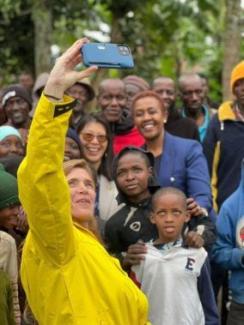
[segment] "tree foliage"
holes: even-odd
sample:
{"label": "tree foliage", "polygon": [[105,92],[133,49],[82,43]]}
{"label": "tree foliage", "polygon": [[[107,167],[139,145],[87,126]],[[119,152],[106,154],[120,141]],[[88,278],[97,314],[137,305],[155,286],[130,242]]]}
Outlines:
{"label": "tree foliage", "polygon": [[1,50],[0,61],[0,76],[3,82],[11,82],[15,80],[15,75],[24,69],[33,70],[34,64],[34,54],[33,50],[34,44],[34,36],[33,23],[31,19],[30,1],[22,1],[0,0],[1,11],[0,14],[0,46]]}
{"label": "tree foliage", "polygon": [[[223,62],[223,37],[225,29],[226,0],[137,0],[89,0],[85,1],[69,0],[37,0],[43,2],[49,8],[53,23],[50,27],[50,40],[52,44],[58,44],[62,50],[68,46],[76,39],[81,37],[91,31],[100,31],[101,35],[109,36],[112,42],[124,42],[131,47],[135,60],[136,65],[133,71],[101,71],[98,79],[107,74],[114,76],[122,76],[128,73],[138,74],[150,81],[160,75],[167,75],[177,78],[181,73],[192,70],[202,72],[211,77],[210,83],[215,99],[219,99],[221,87],[221,73]],[[34,70],[34,25],[32,11],[35,0],[0,0],[0,4],[3,2],[0,18],[0,45],[3,53],[0,59],[1,76],[5,74],[9,76],[26,68],[27,63],[29,69]],[[106,32],[102,26],[109,26]]]}

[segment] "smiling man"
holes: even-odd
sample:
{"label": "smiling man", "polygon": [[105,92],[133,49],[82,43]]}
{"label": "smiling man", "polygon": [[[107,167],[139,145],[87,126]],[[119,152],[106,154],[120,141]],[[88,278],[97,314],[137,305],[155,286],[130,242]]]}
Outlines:
{"label": "smiling man", "polygon": [[103,117],[107,120],[110,126],[111,131],[113,135],[113,149],[114,153],[118,153],[124,148],[129,145],[133,145],[139,147],[144,144],[144,140],[135,127],[129,109],[126,107],[127,103],[127,97],[125,85],[123,81],[119,79],[106,79],[101,82],[99,87],[98,98],[98,105],[101,109]]}
{"label": "smiling man", "polygon": [[31,120],[29,116],[29,113],[32,107],[32,101],[31,97],[24,87],[18,85],[12,85],[4,90],[2,100],[2,105],[6,115],[7,119],[6,124],[14,127],[18,129],[22,128],[24,129],[28,129],[30,125]]}

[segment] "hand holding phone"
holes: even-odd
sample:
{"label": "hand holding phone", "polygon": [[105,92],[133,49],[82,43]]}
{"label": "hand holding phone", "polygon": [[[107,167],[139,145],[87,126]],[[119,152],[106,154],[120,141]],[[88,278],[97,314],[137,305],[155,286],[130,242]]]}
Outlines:
{"label": "hand holding phone", "polygon": [[106,68],[129,69],[133,68],[134,66],[133,58],[129,47],[125,45],[116,44],[110,43],[86,43],[81,49],[81,53],[83,57],[83,62],[85,66],[90,66],[95,65],[99,67]]}

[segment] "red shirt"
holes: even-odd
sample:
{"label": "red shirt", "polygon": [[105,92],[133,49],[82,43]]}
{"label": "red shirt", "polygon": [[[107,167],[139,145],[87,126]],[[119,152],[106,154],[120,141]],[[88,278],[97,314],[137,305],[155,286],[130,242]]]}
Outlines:
{"label": "red shirt", "polygon": [[128,133],[116,135],[113,138],[113,150],[114,154],[118,154],[122,149],[128,146],[133,146],[140,147],[144,145],[145,141],[142,135],[141,135],[136,127],[133,127]]}

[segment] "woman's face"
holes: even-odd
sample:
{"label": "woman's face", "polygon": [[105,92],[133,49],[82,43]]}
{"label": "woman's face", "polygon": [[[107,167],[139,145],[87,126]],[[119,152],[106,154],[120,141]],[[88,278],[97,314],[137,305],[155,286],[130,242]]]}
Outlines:
{"label": "woman's face", "polygon": [[116,183],[118,187],[128,198],[132,202],[138,203],[149,196],[148,183],[149,177],[152,175],[151,168],[147,166],[146,160],[138,153],[128,152],[119,159],[118,164],[116,171]]}
{"label": "woman's face", "polygon": [[21,139],[14,135],[11,135],[6,137],[1,141],[0,142],[0,157],[5,157],[11,154],[22,155],[24,155],[24,147],[22,142]]}
{"label": "woman's face", "polygon": [[88,122],[80,132],[79,134],[80,140],[82,144],[84,158],[88,161],[93,164],[100,164],[108,145],[108,141],[107,137],[106,130],[103,125],[98,122]]}
{"label": "woman's face", "polygon": [[69,185],[71,196],[71,206],[72,216],[74,220],[81,224],[89,221],[94,214],[95,200],[96,193],[95,190],[95,185],[94,181],[89,173],[84,169],[80,167],[74,167],[71,171],[67,176],[67,180]]}
{"label": "woman's face", "polygon": [[161,135],[164,128],[164,124],[167,118],[166,112],[162,109],[160,102],[156,98],[152,97],[143,97],[145,98],[138,99],[135,103],[133,108],[133,112],[134,122],[139,131],[145,139],[150,141],[153,140]]}
{"label": "woman's face", "polygon": [[66,137],[65,142],[65,147],[64,160],[76,159],[80,159],[81,157],[81,153],[80,149],[78,145],[72,138],[68,137]]}

